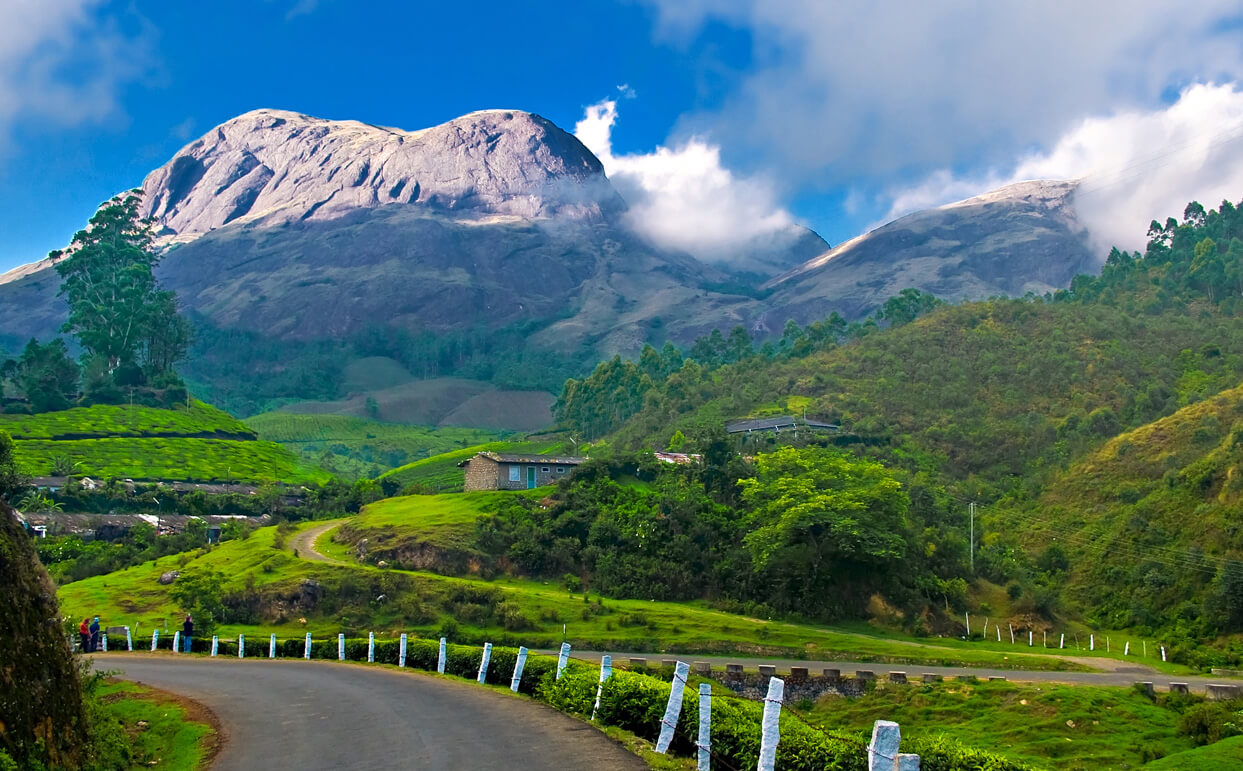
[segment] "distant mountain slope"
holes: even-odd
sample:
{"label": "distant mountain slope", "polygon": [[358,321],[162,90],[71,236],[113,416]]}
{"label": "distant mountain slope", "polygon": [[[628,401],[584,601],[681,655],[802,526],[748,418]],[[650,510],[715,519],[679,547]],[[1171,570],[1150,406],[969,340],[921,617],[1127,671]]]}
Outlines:
{"label": "distant mountain slope", "polygon": [[1076,182],[1035,181],[1020,183],[953,204],[910,214],[844,243],[764,285],[774,292],[768,301],[769,315],[779,322],[791,317],[803,323],[823,317],[835,309],[848,319],[864,315],[904,288],[915,287],[952,302],[998,295],[1021,296],[1030,291],[1039,294],[1067,286],[1075,274],[1097,272],[1104,255],[1095,256],[1088,244],[1086,230],[1077,218],[1072,205]]}

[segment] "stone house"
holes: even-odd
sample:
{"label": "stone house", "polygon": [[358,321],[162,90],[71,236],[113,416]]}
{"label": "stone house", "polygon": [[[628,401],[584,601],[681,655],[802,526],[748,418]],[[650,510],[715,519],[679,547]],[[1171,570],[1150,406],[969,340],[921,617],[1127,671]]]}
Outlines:
{"label": "stone house", "polygon": [[468,492],[484,490],[515,490],[530,489],[552,484],[565,477],[577,466],[585,462],[587,458],[561,456],[510,454],[486,451],[458,464],[465,469],[464,490]]}

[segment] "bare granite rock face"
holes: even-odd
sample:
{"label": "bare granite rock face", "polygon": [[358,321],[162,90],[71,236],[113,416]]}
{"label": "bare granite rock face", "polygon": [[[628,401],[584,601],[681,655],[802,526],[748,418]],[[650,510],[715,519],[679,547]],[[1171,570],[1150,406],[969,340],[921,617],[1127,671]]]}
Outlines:
{"label": "bare granite rock face", "polygon": [[1103,258],[1092,253],[1087,232],[1074,210],[1075,181],[1039,180],[1014,184],[963,201],[910,214],[842,244],[765,284],[772,292],[768,314],[781,319],[794,318],[802,323],[822,318],[834,309],[849,319],[864,315],[904,289],[912,286],[954,302],[998,295],[1021,296],[1030,291],[1039,294],[1067,286],[1076,273],[1096,273]]}
{"label": "bare granite rock face", "polygon": [[246,113],[219,126],[182,149],[171,161],[148,175],[143,184],[143,215],[155,220],[162,243],[184,243],[225,225],[261,222],[268,225],[307,221],[330,221],[350,211],[392,204],[416,204],[461,215],[600,220],[604,212],[624,206],[605,178],[601,163],[575,138],[540,116],[520,111],[491,110],[472,113],[432,128],[414,131],[380,127],[353,121],[331,121],[285,111],[265,109]]}

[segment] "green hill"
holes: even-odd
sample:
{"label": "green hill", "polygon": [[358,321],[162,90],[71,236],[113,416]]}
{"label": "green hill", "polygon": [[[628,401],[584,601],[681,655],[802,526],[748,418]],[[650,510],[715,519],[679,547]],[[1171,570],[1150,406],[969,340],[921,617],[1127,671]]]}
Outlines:
{"label": "green hill", "polygon": [[98,405],[33,415],[0,415],[0,429],[9,432],[15,440],[15,454],[22,471],[33,476],[87,476],[101,478],[126,478],[141,481],[189,481],[278,482],[309,484],[326,480],[329,474],[304,463],[281,445],[259,440],[254,431],[224,412],[197,401],[188,408],[162,409],[137,406]]}
{"label": "green hill", "polygon": [[[1180,618],[1184,628],[1209,635],[1221,631],[1243,631],[1243,532],[1238,521],[1243,498],[1243,387],[1238,387],[1112,439],[1050,483],[1042,496],[1024,503],[1002,503],[986,517],[991,530],[1020,534],[1017,540],[1037,555],[1055,545],[1067,557],[1066,597],[1106,628],[1158,627]],[[1058,560],[1050,558],[1043,561],[1052,567]]]}
{"label": "green hill", "polygon": [[244,423],[262,439],[283,445],[307,463],[316,465],[348,478],[370,478],[413,461],[499,438],[498,432],[474,428],[417,426],[381,422],[364,418],[332,414],[296,414],[285,412],[271,412],[247,418]]}
{"label": "green hill", "polygon": [[460,492],[464,484],[464,472],[457,464],[483,451],[523,453],[554,454],[565,451],[564,443],[551,441],[496,441],[447,452],[402,466],[381,475],[380,480],[393,480],[403,488],[414,483],[441,492]]}

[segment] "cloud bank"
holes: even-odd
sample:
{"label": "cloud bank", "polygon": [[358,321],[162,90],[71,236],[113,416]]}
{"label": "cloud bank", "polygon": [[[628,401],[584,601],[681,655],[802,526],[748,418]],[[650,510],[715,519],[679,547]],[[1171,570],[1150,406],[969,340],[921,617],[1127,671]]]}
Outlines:
{"label": "cloud bank", "polygon": [[613,154],[611,133],[618,116],[616,100],[605,100],[586,108],[585,117],[576,124],[575,136],[602,161],[607,175],[629,205],[629,226],[643,238],[660,247],[685,251],[708,263],[732,263],[743,258],[759,244],[770,244],[773,238],[783,235],[794,223],[792,216],[778,204],[775,190],[762,178],[738,176],[722,165],[719,147],[694,136],[672,147],[660,146],[648,154]]}
{"label": "cloud bank", "polygon": [[100,12],[107,4],[102,0],[6,0],[0,3],[0,149],[7,143],[17,122],[37,120],[51,125],[70,126],[98,122],[118,113],[121,87],[146,72],[149,55],[144,32],[125,34],[111,17],[102,17]]}
{"label": "cloud bank", "polygon": [[958,176],[947,170],[937,171],[915,186],[892,191],[888,220],[913,211],[958,200],[1013,182],[1035,179],[1082,179],[1075,196],[1076,208],[1102,255],[1111,245],[1129,249],[1142,249],[1150,220],[1180,217],[1187,202],[1194,199],[1211,208],[1226,200],[1237,203],[1243,196],[1243,92],[1235,85],[1201,84],[1185,88],[1171,106],[1158,110],[1121,112],[1111,116],[1084,120],[1071,128],[1046,152],[1031,153],[1006,170],[993,169],[982,174]]}

